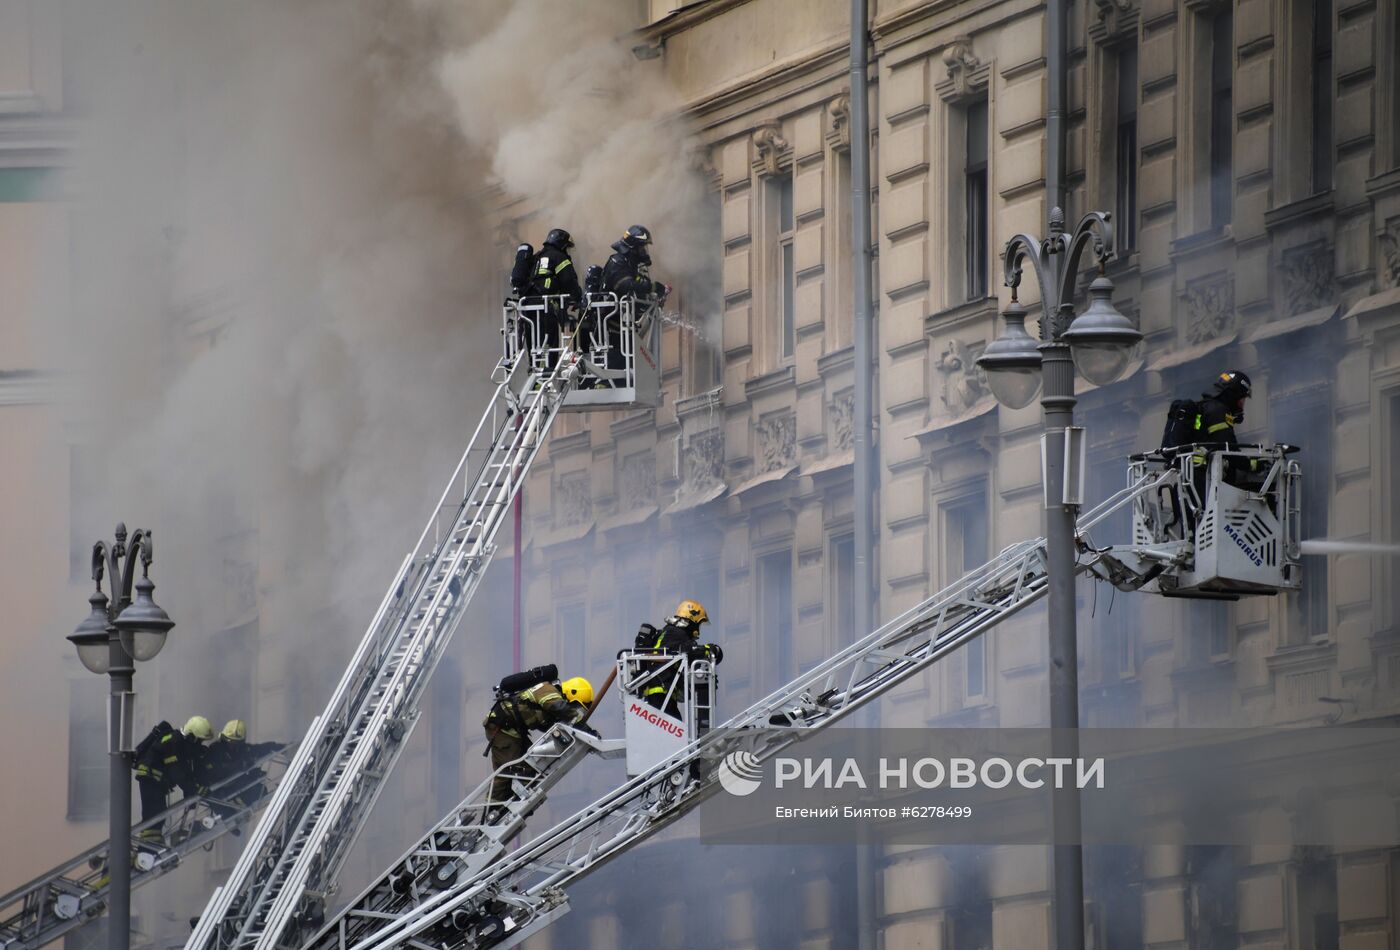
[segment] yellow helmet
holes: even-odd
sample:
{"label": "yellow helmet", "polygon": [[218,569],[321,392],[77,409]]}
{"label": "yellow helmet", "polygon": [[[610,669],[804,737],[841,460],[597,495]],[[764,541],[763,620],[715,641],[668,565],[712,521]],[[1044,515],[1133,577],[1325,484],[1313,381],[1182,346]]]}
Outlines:
{"label": "yellow helmet", "polygon": [[691,620],[698,626],[709,620],[706,610],[699,602],[692,600],[684,600],[677,607],[675,614],[679,618]]}
{"label": "yellow helmet", "polygon": [[182,730],[186,735],[190,735],[202,740],[208,740],[213,738],[213,731],[210,723],[206,717],[197,715],[189,718]]}
{"label": "yellow helmet", "polygon": [[244,721],[238,719],[228,720],[221,732],[221,736],[228,740],[240,742],[246,740],[246,725]]}
{"label": "yellow helmet", "polygon": [[560,683],[560,689],[567,700],[591,706],[594,698],[594,692],[591,683],[583,677],[575,677]]}

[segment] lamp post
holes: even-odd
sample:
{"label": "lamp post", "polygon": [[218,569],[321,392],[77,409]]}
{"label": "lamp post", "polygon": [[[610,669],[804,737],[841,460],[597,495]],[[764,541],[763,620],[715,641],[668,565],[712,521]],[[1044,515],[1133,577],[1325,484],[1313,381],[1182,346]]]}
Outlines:
{"label": "lamp post", "polygon": [[[1075,583],[1075,519],[1082,497],[1084,431],[1073,426],[1075,367],[1091,382],[1103,386],[1120,378],[1142,334],[1111,303],[1113,287],[1103,268],[1114,256],[1114,238],[1109,212],[1086,213],[1072,233],[1066,231],[1063,211],[1057,207],[1050,212],[1049,236],[1042,240],[1023,233],[1010,239],[1004,250],[1004,281],[1012,291],[1011,303],[1003,313],[1006,331],[989,345],[976,363],[987,371],[989,386],[998,401],[1011,408],[1025,408],[1043,387],[1042,477],[1045,498],[1050,641],[1049,700],[1053,750],[1057,757],[1078,758],[1078,694]],[[1053,792],[1055,947],[1059,950],[1080,950],[1084,947],[1082,854],[1078,788],[1071,785]],[[1019,302],[1017,291],[1026,260],[1030,261],[1039,285],[1041,301],[1040,342],[1034,341],[1023,326],[1028,312]],[[1076,318],[1073,301],[1081,257],[1091,244],[1100,270],[1089,287],[1090,305]]]}
{"label": "lamp post", "polygon": [[[174,622],[153,600],[154,585],[148,575],[153,556],[151,532],[137,528],[128,543],[126,526],[118,522],[113,545],[95,542],[92,553],[92,575],[96,589],[89,599],[92,611],[68,638],[75,645],[80,661],[89,671],[110,676],[108,747],[110,767],[108,935],[108,950],[128,950],[130,935],[130,897],[131,770],[134,661],[149,661],[159,653]],[[109,569],[114,602],[110,602],[101,589],[105,569]],[[142,567],[140,579],[135,579],[135,565],[139,556]]]}

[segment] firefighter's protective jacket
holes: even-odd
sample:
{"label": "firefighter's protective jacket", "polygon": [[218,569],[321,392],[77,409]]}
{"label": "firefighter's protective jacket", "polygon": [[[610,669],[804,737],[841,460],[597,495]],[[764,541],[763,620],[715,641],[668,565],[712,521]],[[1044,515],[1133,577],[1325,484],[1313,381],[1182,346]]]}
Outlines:
{"label": "firefighter's protective jacket", "polygon": [[602,284],[605,291],[644,298],[655,296],[664,289],[664,285],[649,278],[648,271],[651,260],[645,249],[631,247],[622,240],[612,244],[613,253],[604,266]]}
{"label": "firefighter's protective jacket", "polygon": [[483,723],[489,732],[494,728],[513,736],[523,738],[530,729],[542,731],[557,722],[572,724],[580,722],[586,714],[586,708],[576,703],[568,702],[555,683],[543,682],[518,693],[498,699]]}
{"label": "firefighter's protective jacket", "polygon": [[576,304],[582,304],[583,293],[576,270],[568,251],[553,245],[545,244],[536,254],[533,261],[528,292],[532,295],[566,295]]}
{"label": "firefighter's protective jacket", "polygon": [[135,774],[138,780],[158,783],[167,791],[177,786],[187,795],[202,794],[205,789],[203,761],[206,750],[198,739],[175,730],[163,722],[154,728],[148,738],[140,744],[136,758]]}

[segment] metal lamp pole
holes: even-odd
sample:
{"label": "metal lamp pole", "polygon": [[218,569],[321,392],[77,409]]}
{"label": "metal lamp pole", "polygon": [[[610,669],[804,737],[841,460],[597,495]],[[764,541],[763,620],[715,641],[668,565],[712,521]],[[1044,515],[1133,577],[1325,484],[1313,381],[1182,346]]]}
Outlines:
{"label": "metal lamp pole", "polygon": [[[108,950],[127,950],[130,942],[130,900],[131,770],[134,662],[152,659],[163,647],[167,633],[175,624],[151,597],[155,586],[147,574],[153,557],[151,533],[138,528],[128,543],[125,524],[117,523],[114,542],[110,547],[100,540],[92,547],[92,575],[96,588],[90,599],[91,613],[68,638],[75,644],[81,663],[92,672],[109,676],[108,750],[109,754]],[[103,569],[109,569],[115,602],[111,603],[102,591]],[[142,567],[141,578],[135,579],[135,565],[139,557]]]}
{"label": "metal lamp pole", "polygon": [[[1005,283],[1012,291],[1012,303],[1003,314],[1007,332],[989,345],[978,363],[988,371],[989,385],[998,400],[1012,408],[1025,408],[1043,386],[1042,476],[1045,494],[1050,642],[1049,697],[1053,750],[1056,757],[1077,758],[1079,726],[1075,581],[1077,556],[1075,544],[1076,514],[1082,500],[1083,430],[1074,427],[1075,366],[1092,382],[1103,385],[1119,379],[1141,334],[1110,303],[1113,286],[1102,270],[1114,253],[1113,231],[1107,211],[1086,214],[1072,233],[1067,233],[1061,208],[1051,210],[1047,239],[1019,233],[1008,242],[1004,251]],[[1054,913],[1057,950],[1080,950],[1084,945],[1082,853],[1079,792],[1073,784],[1054,790]],[[1039,285],[1041,300],[1040,343],[1035,342],[1023,328],[1027,313],[1017,296],[1024,261],[1030,261]],[[1075,317],[1073,301],[1082,254],[1091,245],[1101,272],[1089,288],[1091,303],[1084,313]]]}

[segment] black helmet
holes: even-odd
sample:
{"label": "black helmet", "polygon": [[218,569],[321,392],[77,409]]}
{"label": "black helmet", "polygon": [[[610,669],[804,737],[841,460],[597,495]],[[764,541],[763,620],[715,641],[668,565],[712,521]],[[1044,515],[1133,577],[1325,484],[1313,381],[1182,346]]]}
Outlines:
{"label": "black helmet", "polygon": [[550,231],[543,243],[566,251],[573,247],[574,242],[568,231],[560,228],[555,228]]}
{"label": "black helmet", "polygon": [[639,225],[634,225],[629,227],[622,237],[622,241],[631,249],[640,249],[651,243],[652,239],[649,231],[646,227]]}
{"label": "black helmet", "polygon": [[1251,381],[1245,373],[1238,371],[1224,371],[1218,375],[1214,383],[1216,395],[1228,401],[1235,401],[1251,397],[1252,392]]}

